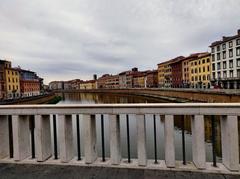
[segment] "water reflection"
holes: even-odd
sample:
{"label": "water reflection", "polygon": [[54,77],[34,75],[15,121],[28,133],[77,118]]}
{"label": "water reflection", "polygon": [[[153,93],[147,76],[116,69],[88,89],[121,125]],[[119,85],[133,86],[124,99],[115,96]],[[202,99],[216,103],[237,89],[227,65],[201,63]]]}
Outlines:
{"label": "water reflection", "polygon": [[[103,94],[93,93],[95,94],[87,93],[59,93],[63,100],[57,104],[84,104],[107,103],[166,103],[169,101],[138,96],[134,96],[118,94]],[[186,159],[191,162],[192,158],[192,148],[191,125],[191,116],[174,116],[174,122],[175,146],[176,160],[182,160],[182,133],[183,121],[184,121],[185,144],[186,148]],[[146,115],[147,148],[147,152],[148,158],[153,159],[154,157],[154,147],[153,124],[153,115]],[[156,116],[157,132],[157,151],[158,159],[164,159],[164,126],[163,120],[160,116]],[[207,159],[207,161],[212,161],[212,145],[211,141],[212,135],[211,116],[205,116],[205,144]],[[130,131],[131,157],[136,158],[137,153],[136,132],[136,120],[134,115],[130,115]],[[127,158],[127,150],[126,127],[126,115],[120,115],[121,145],[123,158]],[[216,125],[216,149],[217,161],[221,161],[221,142],[220,125],[220,121],[219,117],[215,117]],[[98,155],[101,156],[101,132],[100,115],[96,115],[97,126],[97,143]],[[109,124],[107,115],[104,115],[104,119],[105,123],[104,127],[105,129],[105,136],[106,156],[109,157],[109,130],[108,128]],[[74,134],[76,133],[76,125],[73,126]],[[83,133],[81,131],[81,138],[83,137]],[[82,145],[82,151],[84,150]],[[75,140],[75,145],[76,143],[76,137]],[[81,119],[80,124],[81,126]]]}

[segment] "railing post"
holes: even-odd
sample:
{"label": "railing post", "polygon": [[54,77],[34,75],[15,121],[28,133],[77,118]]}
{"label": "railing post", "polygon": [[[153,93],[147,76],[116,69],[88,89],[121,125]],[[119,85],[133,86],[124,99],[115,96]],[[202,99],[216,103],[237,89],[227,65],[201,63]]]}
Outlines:
{"label": "railing post", "polygon": [[164,126],[165,144],[165,158],[166,166],[170,168],[176,167],[175,166],[175,155],[174,138],[174,116],[172,115],[165,115]]}
{"label": "railing post", "polygon": [[238,131],[238,117],[236,116],[221,116],[221,130],[222,150],[222,157],[223,163],[229,170],[234,171],[239,171],[239,150]]}
{"label": "railing post", "polygon": [[198,169],[205,169],[206,167],[206,156],[205,145],[204,138],[205,140],[204,129],[204,116],[202,115],[194,115],[191,120],[192,138],[192,152],[193,162]]}
{"label": "railing post", "polygon": [[19,161],[24,159],[30,156],[30,139],[29,120],[29,116],[24,116],[14,115],[12,116],[13,134],[13,139],[14,155],[14,159],[15,161]]}
{"label": "railing post", "polygon": [[41,162],[47,160],[51,155],[51,137],[50,120],[50,115],[35,115],[35,120],[36,138],[36,155],[37,161]]}
{"label": "railing post", "polygon": [[60,158],[61,162],[68,162],[73,159],[74,155],[73,140],[72,122],[72,115],[58,115],[59,127],[59,140]]}
{"label": "railing post", "polygon": [[83,116],[84,135],[84,142],[85,162],[86,164],[90,164],[94,162],[97,158],[96,140],[96,120],[95,115],[91,115],[85,114]]}
{"label": "railing post", "polygon": [[8,117],[7,115],[5,116],[6,115],[2,116],[1,114],[0,119],[0,159],[4,158],[9,156],[9,138],[8,121]]}
{"label": "railing post", "polygon": [[109,115],[109,122],[110,140],[110,152],[111,164],[116,165],[120,164],[121,160],[121,153],[120,132],[120,116],[118,115]]}
{"label": "railing post", "polygon": [[137,141],[138,149],[137,147],[138,151],[138,165],[141,166],[146,166],[147,164],[147,159],[146,142],[146,128],[145,115],[136,115],[137,125]]}

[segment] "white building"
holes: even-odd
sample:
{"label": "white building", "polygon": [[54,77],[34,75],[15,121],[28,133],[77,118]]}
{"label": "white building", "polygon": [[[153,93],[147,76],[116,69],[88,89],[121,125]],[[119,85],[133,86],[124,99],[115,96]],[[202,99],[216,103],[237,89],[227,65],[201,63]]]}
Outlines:
{"label": "white building", "polygon": [[211,49],[212,61],[212,71],[211,80],[213,85],[228,89],[240,89],[240,30],[239,28],[237,35],[228,37],[223,37],[222,40],[214,42],[210,45]]}

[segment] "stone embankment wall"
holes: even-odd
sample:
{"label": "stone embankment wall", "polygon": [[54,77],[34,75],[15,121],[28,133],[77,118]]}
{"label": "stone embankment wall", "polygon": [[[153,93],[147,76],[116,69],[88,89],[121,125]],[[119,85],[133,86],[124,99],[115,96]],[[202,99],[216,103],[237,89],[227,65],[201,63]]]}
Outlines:
{"label": "stone embankment wall", "polygon": [[70,90],[58,91],[61,92],[77,92],[98,93],[108,93],[137,95],[151,97],[162,99],[166,99],[170,101],[177,102],[199,102],[218,103],[224,103],[226,102],[231,103],[240,102],[240,90],[237,91],[233,90],[217,90],[219,89],[214,90],[214,89],[210,90],[206,90],[184,89],[93,89],[91,90]]}
{"label": "stone embankment wall", "polygon": [[50,93],[52,94],[49,94],[37,96],[30,97],[17,99],[12,100],[2,101],[1,100],[0,105],[8,105],[15,104],[13,105],[22,104],[45,104],[49,102],[50,101],[55,98],[55,94],[54,93]]}

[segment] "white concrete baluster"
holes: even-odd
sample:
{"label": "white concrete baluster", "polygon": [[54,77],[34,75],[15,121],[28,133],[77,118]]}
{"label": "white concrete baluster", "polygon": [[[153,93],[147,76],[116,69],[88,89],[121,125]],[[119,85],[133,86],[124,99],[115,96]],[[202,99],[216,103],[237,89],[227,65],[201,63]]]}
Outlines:
{"label": "white concrete baluster", "polygon": [[23,160],[31,155],[30,150],[30,137],[29,120],[29,116],[25,116],[13,115],[12,118],[13,136],[14,157],[14,160],[17,161]]}
{"label": "white concrete baluster", "polygon": [[204,138],[205,140],[204,129],[204,116],[202,115],[196,115],[192,116],[191,124],[192,134],[192,150],[193,162],[198,169],[205,169],[206,167],[206,156],[205,145]]}
{"label": "white concrete baluster", "polygon": [[137,127],[137,141],[138,149],[137,147],[138,151],[138,165],[141,166],[146,166],[147,164],[147,159],[146,142],[146,128],[145,115],[136,115]]}
{"label": "white concrete baluster", "polygon": [[41,162],[47,160],[50,156],[51,158],[51,137],[50,120],[50,115],[35,115],[35,121],[36,139],[36,155],[37,161]]}
{"label": "white concrete baluster", "polygon": [[109,115],[109,122],[110,140],[110,152],[111,164],[116,165],[120,164],[121,160],[121,153],[120,130],[120,116],[118,115]]}
{"label": "white concrete baluster", "polygon": [[221,130],[222,150],[222,157],[223,163],[229,170],[234,171],[238,171],[239,169],[239,150],[238,131],[238,117],[236,116],[222,116],[221,119]]}
{"label": "white concrete baluster", "polygon": [[85,158],[85,162],[86,164],[90,164],[94,162],[97,158],[96,140],[96,122],[95,115],[91,115],[85,114],[83,116],[84,135],[84,146]]}
{"label": "white concrete baluster", "polygon": [[165,158],[166,166],[170,168],[176,167],[175,166],[175,155],[174,138],[174,116],[172,115],[165,115],[164,126],[165,144]]}
{"label": "white concrete baluster", "polygon": [[72,115],[58,115],[59,127],[58,126],[59,140],[60,158],[61,162],[68,162],[73,159],[74,155],[73,140],[72,120]]}
{"label": "white concrete baluster", "polygon": [[9,137],[8,120],[8,116],[4,115],[3,117],[1,114],[0,119],[0,159],[4,158],[9,156]]}

